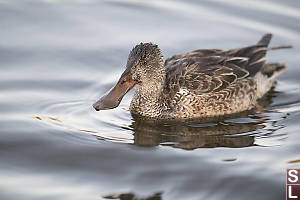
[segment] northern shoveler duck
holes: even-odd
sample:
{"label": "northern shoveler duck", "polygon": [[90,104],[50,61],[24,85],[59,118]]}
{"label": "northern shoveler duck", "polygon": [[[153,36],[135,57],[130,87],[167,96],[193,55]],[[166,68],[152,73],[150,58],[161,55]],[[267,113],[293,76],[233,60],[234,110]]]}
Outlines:
{"label": "northern shoveler duck", "polygon": [[221,116],[236,113],[254,108],[261,97],[272,87],[275,78],[285,70],[286,66],[282,63],[278,63],[266,64],[266,51],[273,49],[288,48],[291,46],[283,46],[268,48],[269,43],[273,34],[265,34],[257,44],[247,47],[228,50],[210,49],[203,49],[197,50],[187,53],[176,55],[164,61],[161,51],[157,45],[150,43],[141,43],[133,48],[129,55],[126,68],[115,87],[93,105],[96,111],[115,108],[119,105],[124,95],[136,85],[136,90],[130,105],[130,110],[132,114],[151,119],[186,119]]}

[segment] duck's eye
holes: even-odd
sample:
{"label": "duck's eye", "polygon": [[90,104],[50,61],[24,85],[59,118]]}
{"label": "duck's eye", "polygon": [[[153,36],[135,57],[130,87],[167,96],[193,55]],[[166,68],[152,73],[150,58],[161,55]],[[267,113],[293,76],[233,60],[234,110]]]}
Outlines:
{"label": "duck's eye", "polygon": [[144,61],[140,61],[141,66],[142,65],[145,65],[147,63]]}

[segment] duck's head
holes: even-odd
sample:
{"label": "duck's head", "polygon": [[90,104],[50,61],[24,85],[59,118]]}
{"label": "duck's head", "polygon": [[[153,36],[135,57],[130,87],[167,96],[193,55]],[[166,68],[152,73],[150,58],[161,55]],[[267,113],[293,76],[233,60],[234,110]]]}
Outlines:
{"label": "duck's head", "polygon": [[130,53],[128,59],[125,71],[124,71],[116,85],[105,95],[92,105],[97,111],[101,110],[112,109],[118,106],[125,94],[133,88],[136,84],[141,86],[145,85],[150,84],[158,80],[158,78],[162,76],[164,72],[164,68],[163,59],[161,52],[157,45],[150,43],[141,43],[135,46]]}

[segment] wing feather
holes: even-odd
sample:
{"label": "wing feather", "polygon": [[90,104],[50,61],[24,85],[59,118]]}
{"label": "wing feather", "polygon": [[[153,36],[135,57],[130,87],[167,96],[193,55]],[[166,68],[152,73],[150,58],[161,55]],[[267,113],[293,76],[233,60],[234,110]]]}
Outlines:
{"label": "wing feather", "polygon": [[265,64],[266,53],[268,49],[267,48],[272,36],[271,34],[265,34],[257,44],[243,48],[233,49],[225,51],[217,49],[200,49],[188,53],[176,55],[170,58],[165,61],[165,66],[167,73],[165,85],[165,91],[171,93],[168,95],[174,95],[179,92],[180,89],[184,89],[193,94],[198,95],[214,92],[222,91],[231,85],[242,79],[255,76],[262,69]]}
{"label": "wing feather", "polygon": [[246,78],[249,74],[246,70],[236,65],[231,62],[231,58],[219,56],[208,56],[189,60],[189,62],[185,61],[179,62],[175,66],[167,68],[167,76],[165,86],[165,91],[174,95],[180,91],[180,89],[184,89],[193,94],[198,95],[204,94],[212,92],[217,92],[222,90],[226,88],[240,79]]}

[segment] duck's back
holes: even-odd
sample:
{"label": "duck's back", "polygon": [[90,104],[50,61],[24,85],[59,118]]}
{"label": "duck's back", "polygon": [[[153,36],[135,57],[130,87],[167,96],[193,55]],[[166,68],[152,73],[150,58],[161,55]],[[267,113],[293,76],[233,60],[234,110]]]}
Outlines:
{"label": "duck's back", "polygon": [[274,79],[285,67],[279,64],[265,64],[265,59],[268,45],[272,36],[271,34],[267,34],[255,45],[243,48],[224,51],[216,49],[210,50],[198,50],[185,54],[176,55],[166,60],[165,65],[167,73],[163,96],[164,100],[169,107],[167,114],[174,118],[189,118],[215,116],[240,112],[246,110],[252,109],[260,98],[271,88]]}

